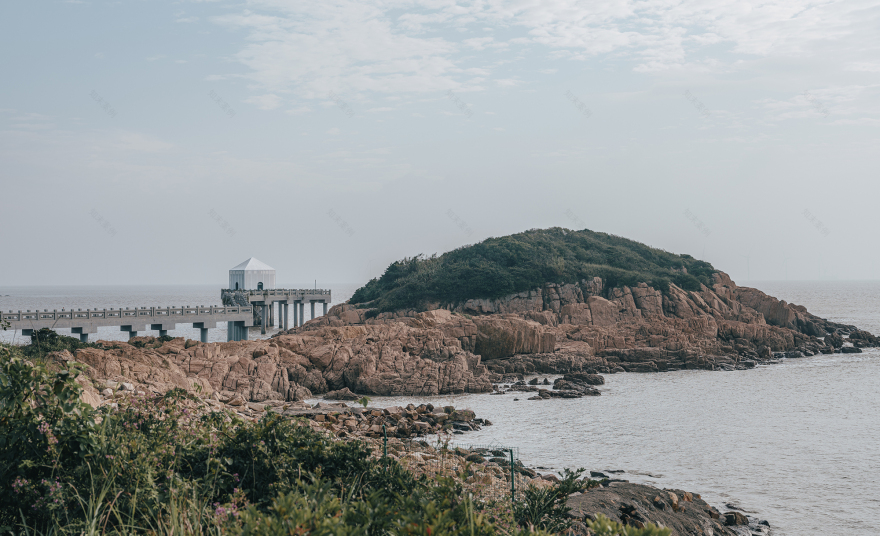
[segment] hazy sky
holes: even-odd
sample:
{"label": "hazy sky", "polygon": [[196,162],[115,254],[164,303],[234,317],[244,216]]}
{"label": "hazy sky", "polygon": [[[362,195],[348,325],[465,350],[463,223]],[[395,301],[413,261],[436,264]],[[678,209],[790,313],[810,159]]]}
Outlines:
{"label": "hazy sky", "polygon": [[505,1],[244,1],[72,1],[0,3],[0,211],[2,285],[83,284],[225,283],[228,269],[253,255],[278,269],[278,281],[364,282],[399,257],[444,251],[493,236],[553,226],[604,231],[710,261],[736,279],[879,279],[880,263],[875,233],[880,227],[880,2],[875,1]]}

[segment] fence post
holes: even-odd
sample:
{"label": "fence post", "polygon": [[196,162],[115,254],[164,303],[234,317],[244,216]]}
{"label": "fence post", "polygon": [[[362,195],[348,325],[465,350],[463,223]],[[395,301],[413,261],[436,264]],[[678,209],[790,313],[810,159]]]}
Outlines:
{"label": "fence post", "polygon": [[510,455],[510,459],[511,481],[511,492],[512,502],[516,501],[515,474],[514,453],[513,448],[509,448]]}
{"label": "fence post", "polygon": [[384,438],[383,445],[383,463],[386,467],[387,470],[387,432],[386,425],[382,423],[383,434]]}

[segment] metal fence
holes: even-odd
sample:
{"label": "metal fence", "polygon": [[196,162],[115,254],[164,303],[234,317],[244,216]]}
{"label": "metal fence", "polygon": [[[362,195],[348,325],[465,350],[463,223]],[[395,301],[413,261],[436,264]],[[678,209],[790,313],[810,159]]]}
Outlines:
{"label": "metal fence", "polygon": [[423,474],[430,479],[438,480],[444,477],[458,476],[467,491],[473,493],[475,497],[487,502],[492,501],[510,500],[517,501],[528,484],[529,476],[523,472],[523,466],[519,459],[519,448],[498,445],[485,445],[440,443],[433,446],[423,441],[388,443],[388,453],[396,457],[402,465],[418,476]]}

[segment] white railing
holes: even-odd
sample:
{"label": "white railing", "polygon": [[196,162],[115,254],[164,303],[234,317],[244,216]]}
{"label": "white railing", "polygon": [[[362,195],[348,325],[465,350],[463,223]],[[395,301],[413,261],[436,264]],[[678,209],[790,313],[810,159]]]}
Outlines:
{"label": "white railing", "polygon": [[148,318],[194,315],[223,315],[248,313],[254,311],[252,306],[216,306],[200,307],[152,307],[109,309],[63,310],[24,311],[1,313],[3,320],[14,321],[36,320],[41,321],[66,319],[70,320],[105,319],[119,319],[127,317]]}
{"label": "white railing", "polygon": [[251,296],[292,296],[294,297],[308,295],[322,295],[331,296],[331,290],[327,289],[275,289],[253,290],[244,290],[224,289],[224,291],[231,292],[244,292]]}

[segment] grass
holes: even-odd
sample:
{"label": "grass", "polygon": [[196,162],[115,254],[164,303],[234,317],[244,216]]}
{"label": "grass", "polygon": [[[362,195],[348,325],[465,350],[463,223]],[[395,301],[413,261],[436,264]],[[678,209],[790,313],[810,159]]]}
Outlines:
{"label": "grass", "polygon": [[710,264],[687,255],[677,255],[617,236],[585,230],[575,231],[559,228],[543,230],[533,230],[498,238],[492,238],[436,256],[426,257],[421,255],[392,263],[380,278],[373,279],[354,293],[350,303],[375,310],[372,314],[409,308],[422,309],[430,306],[459,304],[469,299],[496,298],[541,287],[547,283],[575,283],[601,276],[607,289],[635,285],[644,282],[666,293],[671,282],[687,290],[698,290],[701,284],[711,285],[712,276],[716,271]]}

